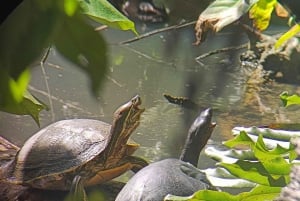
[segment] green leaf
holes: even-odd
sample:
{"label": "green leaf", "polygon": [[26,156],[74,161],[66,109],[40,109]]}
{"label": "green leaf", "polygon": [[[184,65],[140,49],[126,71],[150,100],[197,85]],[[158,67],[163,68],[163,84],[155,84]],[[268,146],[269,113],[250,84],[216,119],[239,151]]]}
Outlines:
{"label": "green leaf", "polygon": [[64,10],[65,12],[68,16],[72,16],[76,13],[78,6],[79,3],[75,0],[64,0]]}
{"label": "green leaf", "polygon": [[234,138],[230,140],[229,140],[224,143],[223,144],[231,148],[236,146],[239,145],[250,145],[250,146],[254,145],[254,141],[248,136],[246,132],[242,131],[241,131],[239,135],[238,135]]}
{"label": "green leaf", "polygon": [[24,0],[0,26],[0,64],[1,68],[5,68],[9,74],[13,79],[17,79],[22,72],[35,60],[40,56],[45,47],[49,46],[52,34],[58,21],[58,12],[54,7],[50,6],[42,8],[35,1],[29,0]]}
{"label": "green leaf", "polygon": [[94,31],[92,27],[85,23],[84,19],[77,15],[70,17],[65,17],[62,21],[62,25],[61,29],[57,32],[57,36],[54,41],[55,46],[60,53],[75,64],[82,70],[87,73],[91,81],[92,92],[96,94],[98,90],[107,68],[106,45],[104,40],[100,34]]}
{"label": "green leaf", "polygon": [[300,26],[299,24],[295,24],[291,29],[286,32],[277,40],[275,44],[275,48],[278,48],[284,43],[288,40],[293,37],[298,33],[300,32]]}
{"label": "green leaf", "polygon": [[87,1],[83,0],[78,0],[83,11],[83,13],[87,15],[96,21],[97,21],[106,25],[123,30],[130,30],[137,34],[134,23],[122,14],[113,6],[106,0],[91,0]]}
{"label": "green leaf", "polygon": [[10,78],[8,82],[9,86],[9,89],[15,102],[19,103],[20,102],[23,100],[23,96],[25,93],[30,80],[30,73],[28,69],[25,69],[20,75],[18,79],[16,80]]}
{"label": "green leaf", "polygon": [[258,28],[260,30],[264,30],[267,28],[268,28],[271,17],[272,12],[277,2],[277,0],[259,0],[258,2],[253,5],[249,12],[250,18],[254,20],[254,23],[257,29]]}
{"label": "green leaf", "polygon": [[295,94],[293,95],[289,95],[288,92],[283,92],[280,94],[280,98],[282,101],[284,106],[287,107],[291,105],[298,104],[299,106],[300,102],[300,96]]}
{"label": "green leaf", "polygon": [[194,195],[186,197],[177,196],[171,195],[167,195],[164,199],[164,201],[214,201],[219,200],[234,201],[238,201],[237,197],[226,192],[213,191],[209,190],[203,190],[196,192]]}
{"label": "green leaf", "polygon": [[262,185],[276,187],[281,187],[285,186],[288,182],[289,180],[289,176],[287,175],[275,174],[271,174],[264,166],[261,162],[257,162],[247,161],[238,160],[236,163],[232,164],[221,163],[219,164],[222,168],[223,167],[229,171],[230,173],[239,178],[245,179]]}
{"label": "green leaf", "polygon": [[218,200],[223,201],[254,201],[252,200],[259,201],[273,200],[279,195],[281,188],[279,187],[271,187],[258,185],[258,186],[253,189],[249,192],[244,192],[237,195],[232,195],[226,192],[215,191],[207,190],[202,190],[195,193],[191,196],[184,197],[169,195],[166,196],[164,200],[167,201],[214,201]]}
{"label": "green leaf", "polygon": [[[253,149],[255,154],[258,151],[263,154],[267,154],[268,156],[266,157],[271,157],[269,156],[273,155],[277,156],[281,154],[285,154],[289,152],[291,150],[289,149],[284,148],[277,144],[276,148],[272,149],[268,149],[264,142],[263,137],[264,136],[260,134],[255,145]],[[256,156],[257,158],[257,155]]]}
{"label": "green leaf", "polygon": [[36,122],[39,126],[39,113],[44,109],[48,109],[46,105],[32,96],[27,90],[27,87],[30,80],[30,73],[28,69],[26,69],[22,72],[17,80],[12,79],[14,78],[9,77],[8,72],[4,69],[0,69],[0,110],[6,112],[19,115],[30,115]]}
{"label": "green leaf", "polygon": [[255,156],[254,155],[253,150],[248,149],[244,150],[231,149],[227,150],[217,150],[216,148],[212,147],[207,147],[205,150],[205,154],[211,158],[219,162],[232,163],[236,162],[238,159],[247,160],[257,160]]}
{"label": "green leaf", "polygon": [[19,103],[12,103],[8,105],[0,107],[0,110],[6,112],[13,114],[20,115],[30,115],[38,125],[39,126],[40,126],[39,119],[39,113],[43,110],[49,110],[48,106],[33,96],[27,91],[26,91],[21,102]]}

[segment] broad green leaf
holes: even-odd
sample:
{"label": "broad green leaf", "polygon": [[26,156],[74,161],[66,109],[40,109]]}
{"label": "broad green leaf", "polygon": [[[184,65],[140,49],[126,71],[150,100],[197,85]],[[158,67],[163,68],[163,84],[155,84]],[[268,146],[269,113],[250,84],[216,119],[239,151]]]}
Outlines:
{"label": "broad green leaf", "polygon": [[77,15],[70,17],[66,17],[61,21],[62,25],[60,30],[58,31],[54,41],[54,44],[59,52],[68,59],[75,64],[89,76],[91,83],[92,92],[96,94],[98,90],[107,68],[106,45],[104,40],[100,34],[94,31],[92,27],[85,23],[84,19]]}
{"label": "broad green leaf", "polygon": [[17,80],[10,78],[9,81],[9,89],[11,93],[14,100],[14,102],[19,103],[23,100],[23,97],[27,89],[28,83],[29,85],[30,77],[30,73],[28,69],[25,69],[20,75],[18,79]]}
{"label": "broad green leaf", "polygon": [[272,12],[275,7],[277,0],[259,0],[258,2],[253,5],[249,12],[250,18],[254,20],[254,23],[257,29],[258,28],[260,30],[264,30],[267,28],[268,28],[271,17]]}
{"label": "broad green leaf", "polygon": [[241,133],[234,138],[230,140],[229,140],[224,143],[223,144],[231,148],[236,146],[239,145],[250,145],[250,146],[254,145],[254,141],[248,136],[246,132],[242,131],[241,132]]}
{"label": "broad green leaf", "polygon": [[279,196],[280,193],[282,188],[280,187],[273,187],[258,185],[257,187],[251,190],[249,194],[247,193],[245,193],[245,195],[244,199],[241,200],[246,201],[254,201],[252,200],[261,201],[274,200],[275,198]]}
{"label": "broad green leaf", "polygon": [[17,80],[12,79],[14,78],[9,77],[8,72],[4,69],[0,69],[0,110],[6,112],[19,115],[31,115],[39,126],[39,115],[40,111],[44,109],[48,109],[46,105],[32,96],[27,90],[27,87],[30,80],[30,73],[28,69],[27,69],[22,72]]}
{"label": "broad green leaf", "polygon": [[273,200],[279,195],[281,188],[279,187],[271,187],[258,185],[258,186],[253,189],[249,192],[244,192],[236,195],[232,195],[226,192],[215,191],[207,190],[202,190],[195,193],[191,196],[184,197],[169,195],[166,196],[164,200],[167,201],[220,201],[254,201],[252,200],[258,201],[262,201]]}
{"label": "broad green leaf", "polygon": [[293,95],[289,95],[288,92],[283,92],[280,94],[280,98],[282,101],[284,106],[287,107],[291,105],[298,104],[299,106],[300,102],[300,96],[295,94]]}
{"label": "broad green leaf", "polygon": [[207,147],[205,150],[205,154],[211,158],[219,162],[231,163],[235,163],[238,160],[257,160],[254,155],[253,150],[248,149],[246,150],[228,149],[230,150],[217,150],[216,148],[212,147]]}
{"label": "broad green leaf", "polygon": [[268,159],[260,160],[262,164],[269,173],[273,175],[274,178],[278,178],[284,175],[288,176],[290,172],[292,166],[293,165],[289,163],[281,157],[275,157],[277,158],[272,158]]}
{"label": "broad green leaf", "polygon": [[289,153],[292,149],[293,151],[293,145],[291,148],[290,138],[300,136],[300,132],[298,131],[278,130],[266,128],[258,128],[254,126],[250,127],[235,127],[231,130],[234,136],[238,136],[241,132],[246,132],[248,137],[252,139],[254,141],[252,142],[257,142],[260,134],[264,137],[264,142],[266,149],[277,149],[277,151],[282,148],[282,152],[284,152]]}
{"label": "broad green leaf", "polygon": [[13,114],[20,115],[30,115],[38,125],[39,126],[40,126],[39,119],[39,113],[43,110],[47,110],[49,109],[48,106],[33,96],[28,92],[26,92],[23,97],[22,101],[19,103],[15,103],[8,105],[4,106],[6,107],[1,107],[0,110],[6,112]]}
{"label": "broad green leaf", "polygon": [[191,196],[183,197],[171,195],[167,195],[164,199],[164,201],[214,201],[219,200],[234,201],[238,201],[238,199],[237,197],[226,192],[213,191],[209,190],[202,190],[195,193],[195,194]]}
{"label": "broad green leaf", "polygon": [[258,140],[253,148],[255,157],[260,161],[265,168],[270,174],[279,175],[289,175],[291,167],[291,164],[286,161],[283,157],[283,155],[286,155],[290,153],[294,149],[285,149],[278,145],[275,149],[269,150],[265,145],[262,138],[261,134],[258,139]]}
{"label": "broad green leaf", "polygon": [[223,167],[229,171],[230,173],[239,178],[245,179],[265,186],[282,187],[286,185],[289,181],[289,176],[287,175],[281,175],[271,174],[266,169],[261,162],[257,162],[245,161],[240,160],[233,164],[220,163],[219,166]]}
{"label": "broad green leaf", "polygon": [[260,151],[264,153],[264,154],[268,154],[268,157],[272,156],[270,155],[274,155],[276,156],[285,154],[289,153],[292,149],[288,148],[284,148],[277,144],[276,148],[272,149],[270,149],[265,145],[264,140],[262,135],[260,134],[253,150],[254,150],[254,154],[256,151]]}
{"label": "broad green leaf", "polygon": [[9,74],[9,76],[15,79],[34,61],[42,54],[44,48],[50,45],[49,44],[53,33],[58,22],[58,13],[54,6],[45,6],[44,8],[40,8],[36,1],[28,0],[24,0],[0,26],[0,64],[1,68],[5,68]]}
{"label": "broad green leaf", "polygon": [[[288,149],[282,148],[281,146],[277,145],[277,147],[273,149],[268,149],[264,144],[262,135],[259,135],[259,137],[253,148],[255,157],[264,164],[269,164],[267,163],[271,162],[271,169],[266,168],[270,173],[274,173],[273,171],[277,168],[274,168],[278,165],[283,168],[281,171],[283,174],[288,174],[289,172],[289,168],[290,168],[289,164],[283,159],[282,155],[284,155],[288,154],[290,150]],[[270,161],[273,161],[274,159],[274,164]],[[284,172],[288,171],[287,173],[284,173]],[[277,174],[280,174],[278,171]]]}
{"label": "broad green leaf", "polygon": [[113,6],[106,0],[91,0],[87,1],[83,0],[78,0],[83,11],[83,13],[87,15],[96,21],[97,21],[106,25],[123,30],[130,30],[137,34],[134,23],[122,14]]}

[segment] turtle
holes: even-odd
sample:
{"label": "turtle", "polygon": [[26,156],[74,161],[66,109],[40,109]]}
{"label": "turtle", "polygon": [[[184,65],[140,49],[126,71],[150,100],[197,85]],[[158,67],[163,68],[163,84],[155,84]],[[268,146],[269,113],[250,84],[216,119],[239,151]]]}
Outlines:
{"label": "turtle", "polygon": [[137,95],[127,102],[118,108],[114,113],[113,121],[111,125],[102,121],[91,119],[74,119],[62,120],[49,125],[30,137],[19,150],[14,158],[5,168],[5,177],[6,181],[12,183],[39,189],[56,190],[71,190],[72,194],[83,195],[86,197],[84,187],[103,183],[112,179],[120,175],[129,170],[136,172],[149,164],[143,159],[132,155],[139,145],[129,140],[130,135],[138,126],[140,122],[140,118],[145,109],[139,107],[141,104],[141,97]]}
{"label": "turtle", "polygon": [[211,123],[212,115],[212,109],[208,108],[200,113],[191,126],[188,132],[187,138],[179,159],[173,158],[168,158],[157,162],[151,163],[135,174],[122,189],[116,197],[116,201],[162,201],[167,194],[170,194],[180,196],[188,196],[201,189],[215,189],[210,183],[204,174],[198,169],[196,167],[198,163],[199,154],[206,144],[212,133],[215,123]]}

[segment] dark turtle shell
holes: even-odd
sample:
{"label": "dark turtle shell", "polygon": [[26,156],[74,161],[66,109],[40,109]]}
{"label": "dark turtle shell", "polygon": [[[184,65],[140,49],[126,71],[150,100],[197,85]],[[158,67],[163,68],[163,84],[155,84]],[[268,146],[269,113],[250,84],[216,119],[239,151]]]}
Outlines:
{"label": "dark turtle shell", "polygon": [[195,167],[198,163],[198,160],[201,150],[206,144],[213,131],[215,124],[211,124],[212,114],[212,110],[209,108],[200,113],[191,126],[188,132],[186,141],[179,160],[171,158],[149,164],[148,166],[142,169],[131,178],[118,194],[116,201],[159,201],[164,200],[164,197],[168,194],[183,196],[188,196],[201,189],[213,189],[209,181],[207,180],[206,175]]}
{"label": "dark turtle shell", "polygon": [[[195,192],[200,189],[210,189],[210,185],[204,182],[206,179],[205,175],[198,172],[193,172],[191,171],[195,171],[189,166],[193,166],[185,162],[177,159],[172,159],[170,158],[150,164],[138,172],[130,179],[117,196],[116,201],[162,201],[167,194],[179,195],[184,196],[190,196]],[[182,166],[187,166],[190,170],[193,174],[189,176],[184,172],[181,169]]]}
{"label": "dark turtle shell", "polygon": [[111,125],[98,120],[82,119],[74,119],[70,120],[64,120],[56,122],[41,130],[28,139],[17,155],[12,165],[11,180],[16,183],[27,184],[39,188],[46,188],[50,189],[61,188],[58,186],[51,187],[51,182],[48,180],[56,180],[65,179],[65,173],[70,172],[79,167],[82,166],[99,154],[107,147],[108,142],[110,139],[110,131]]}

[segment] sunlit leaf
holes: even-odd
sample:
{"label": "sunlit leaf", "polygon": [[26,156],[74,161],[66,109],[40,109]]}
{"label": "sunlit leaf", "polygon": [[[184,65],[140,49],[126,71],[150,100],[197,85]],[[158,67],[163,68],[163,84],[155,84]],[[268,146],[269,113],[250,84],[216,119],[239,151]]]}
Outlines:
{"label": "sunlit leaf", "polygon": [[26,91],[30,80],[30,73],[28,69],[25,69],[20,75],[17,80],[10,78],[9,81],[9,89],[13,97],[13,98],[17,103],[21,102]]}
{"label": "sunlit leaf", "polygon": [[212,30],[214,32],[218,32],[226,26],[236,21],[243,15],[249,11],[250,7],[258,0],[251,0],[247,1],[243,0],[216,0],[207,7],[200,15],[198,19],[195,27],[196,35],[196,40],[195,44],[199,44],[205,40],[205,37],[208,31]]}
{"label": "sunlit leaf", "polygon": [[254,153],[256,157],[261,163],[268,172],[273,175],[288,175],[290,171],[291,165],[291,164],[286,161],[282,156],[283,155],[289,153],[289,149],[282,148],[281,146],[277,146],[275,149],[269,150],[265,145],[262,138],[262,135],[260,135],[254,147],[253,146]]}
{"label": "sunlit leaf", "polygon": [[268,28],[271,17],[272,12],[277,2],[277,0],[259,0],[258,2],[253,5],[249,12],[250,18],[253,19],[255,27],[259,29],[260,30],[264,30],[267,28]]}
{"label": "sunlit leaf", "polygon": [[272,174],[266,170],[266,169],[261,162],[256,162],[240,160],[233,164],[220,163],[219,165],[222,167],[226,168],[230,173],[239,178],[245,179],[262,185],[269,186],[277,187],[281,186],[281,187],[285,186],[288,182],[289,180],[289,176],[287,175],[281,175]]}
{"label": "sunlit leaf", "polygon": [[246,132],[242,131],[240,131],[242,132],[233,139],[227,141],[223,144],[225,145],[232,148],[233,147],[239,145],[254,145],[254,141],[248,136]]}
{"label": "sunlit leaf", "polygon": [[21,115],[30,115],[38,125],[39,126],[40,126],[39,119],[39,113],[43,110],[47,110],[49,109],[48,106],[33,96],[28,92],[26,92],[23,97],[22,101],[19,103],[12,103],[3,107],[3,105],[0,109],[2,111],[7,112],[12,114]]}
{"label": "sunlit leaf", "polygon": [[87,73],[91,81],[91,87],[94,94],[96,94],[98,90],[107,68],[106,45],[104,40],[100,34],[94,31],[92,27],[85,23],[83,19],[78,16],[71,17],[67,17],[63,20],[61,29],[57,32],[57,36],[54,41],[55,46],[60,53],[75,64],[82,70]]}
{"label": "sunlit leaf", "polygon": [[226,192],[215,191],[207,190],[202,190],[195,193],[191,196],[184,197],[169,195],[166,196],[164,200],[167,201],[214,201],[218,200],[227,201],[254,201],[252,200],[259,201],[273,200],[279,195],[281,188],[279,187],[270,187],[258,185],[258,186],[253,189],[249,192],[244,192],[236,195],[232,195]]}
{"label": "sunlit leaf", "polygon": [[274,155],[276,156],[287,152],[289,150],[281,147],[282,146],[277,146],[277,147],[273,149],[269,149],[265,144],[263,138],[263,136],[261,134],[259,135],[254,147],[253,148],[254,154],[257,150],[260,154],[261,153],[265,155]]}
{"label": "sunlit leaf", "polygon": [[78,0],[83,10],[83,13],[87,15],[93,19],[99,22],[109,26],[123,30],[130,30],[137,34],[136,30],[135,29],[134,23],[122,14],[113,6],[106,0],[91,0],[87,1],[83,0]]}
{"label": "sunlit leaf", "polygon": [[284,92],[280,94],[280,98],[282,101],[284,106],[287,107],[291,105],[298,104],[299,106],[300,102],[300,96],[296,94],[293,95],[289,95],[288,92]]}
{"label": "sunlit leaf", "polygon": [[[295,24],[291,29],[286,32],[277,40],[275,44],[275,48],[279,48],[282,45],[288,40],[293,37],[298,33],[300,32],[300,24]],[[298,102],[299,104],[299,101]]]}
{"label": "sunlit leaf", "polygon": [[69,16],[73,16],[76,12],[78,7],[78,1],[74,0],[64,0],[64,9],[65,13]]}
{"label": "sunlit leaf", "polygon": [[218,162],[233,163],[240,159],[245,160],[257,160],[254,155],[253,151],[249,149],[243,150],[232,149],[226,150],[217,150],[216,148],[212,147],[207,147],[205,150],[205,154],[211,158],[218,161]]}
{"label": "sunlit leaf", "polygon": [[164,199],[164,201],[212,201],[221,200],[232,201],[236,201],[238,200],[237,197],[226,192],[222,192],[207,190],[197,191],[194,195],[191,196],[183,197],[171,195],[167,195]]}

